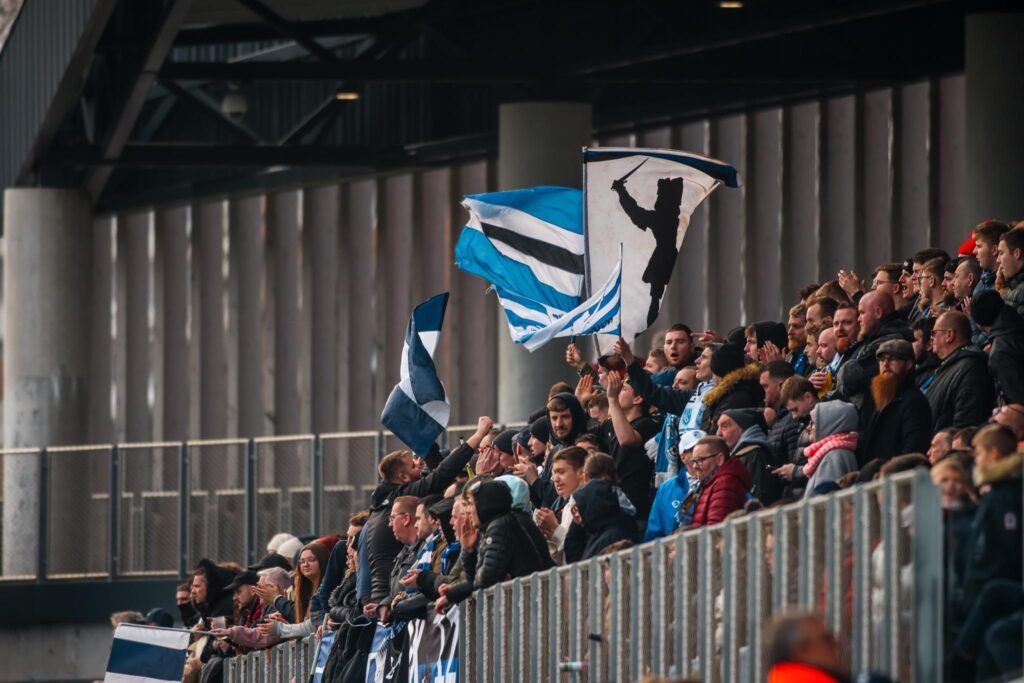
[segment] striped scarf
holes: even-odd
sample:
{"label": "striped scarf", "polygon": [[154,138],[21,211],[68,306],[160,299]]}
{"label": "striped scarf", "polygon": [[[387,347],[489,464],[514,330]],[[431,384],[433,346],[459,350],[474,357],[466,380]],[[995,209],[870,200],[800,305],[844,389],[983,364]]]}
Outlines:
{"label": "striped scarf", "polygon": [[827,453],[836,449],[856,450],[858,441],[858,433],[854,431],[837,433],[827,436],[805,448],[804,455],[808,461],[803,468],[804,473],[807,477],[811,477]]}
{"label": "striped scarf", "polygon": [[[430,571],[432,567],[432,560],[435,547],[441,535],[440,529],[437,529],[429,536],[422,543],[419,555],[410,570]],[[415,588],[405,588],[405,593],[415,593],[419,590]]]}
{"label": "striped scarf", "polygon": [[461,550],[461,546],[459,540],[451,540],[441,552],[441,573],[446,576],[450,571],[457,557]]}

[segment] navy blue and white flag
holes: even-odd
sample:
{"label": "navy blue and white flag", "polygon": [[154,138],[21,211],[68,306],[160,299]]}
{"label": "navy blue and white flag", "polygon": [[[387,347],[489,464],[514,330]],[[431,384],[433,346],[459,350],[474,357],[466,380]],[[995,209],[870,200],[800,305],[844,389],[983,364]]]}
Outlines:
{"label": "navy blue and white flag", "polygon": [[[721,161],[674,150],[619,148],[584,148],[584,161],[588,288],[605,281],[616,267],[619,244],[625,245],[622,263],[622,306],[621,335],[629,342],[655,322],[693,211],[720,185],[739,187],[739,176],[735,168]],[[600,353],[610,353],[615,337],[598,337]]]}
{"label": "navy blue and white flag", "polygon": [[479,276],[494,284],[496,288],[530,301],[536,310],[570,311],[577,306],[584,279],[584,241],[582,211],[582,193],[575,188],[543,187],[467,196],[462,203],[471,215],[456,245],[456,263],[461,269]]}
{"label": "navy blue and white flag", "polygon": [[438,342],[449,294],[446,292],[435,296],[416,306],[408,325],[401,358],[400,381],[392,391],[381,416],[381,422],[415,452],[422,455],[427,453],[448,424],[450,413],[450,404],[443,385],[437,373],[433,358]]}
{"label": "navy blue and white flag", "polygon": [[123,623],[116,628],[104,679],[105,683],[148,683],[179,682],[183,674],[191,634],[187,631],[157,628]]}
{"label": "navy blue and white flag", "polygon": [[530,308],[529,302],[496,288],[499,300],[506,313],[513,339],[532,352],[553,338],[605,334],[618,335],[620,331],[621,307],[621,259],[618,266],[614,269],[605,284],[587,300],[568,312],[557,312],[548,311],[542,314]]}

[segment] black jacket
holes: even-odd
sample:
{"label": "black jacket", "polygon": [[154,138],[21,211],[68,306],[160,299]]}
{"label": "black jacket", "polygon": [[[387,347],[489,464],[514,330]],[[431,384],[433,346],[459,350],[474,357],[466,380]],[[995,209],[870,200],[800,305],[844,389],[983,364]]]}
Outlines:
{"label": "black jacket", "polygon": [[512,497],[508,486],[500,482],[489,481],[481,483],[475,490],[473,494],[480,526],[479,538],[474,549],[463,549],[461,556],[464,571],[469,580],[450,585],[446,593],[448,600],[453,604],[462,601],[478,589],[484,589],[510,578],[525,576],[540,570],[543,564],[528,535],[512,512]]}
{"label": "black jacket", "polygon": [[563,448],[574,444],[576,438],[587,431],[589,417],[573,393],[563,392],[552,398],[561,398],[568,405],[573,421],[572,429],[564,439],[559,439],[555,434],[553,429],[549,429],[549,446],[546,459],[543,466],[543,470],[538,478],[530,487],[530,493],[531,501],[535,507],[545,507],[550,508],[558,497],[551,479],[551,471],[554,455]]}
{"label": "black jacket", "polygon": [[649,373],[643,368],[638,360],[634,359],[633,363],[626,367],[630,383],[634,390],[638,394],[647,402],[667,414],[682,415],[686,406],[694,392],[686,390],[677,390],[670,387],[664,387],[654,384]]}
{"label": "black jacket", "polygon": [[389,595],[390,573],[396,557],[402,548],[388,525],[391,507],[394,499],[400,496],[413,496],[420,497],[443,492],[466,466],[474,453],[474,449],[467,444],[463,444],[451,452],[434,471],[419,480],[403,484],[387,482],[381,482],[373,493],[369,518],[361,534],[365,539],[372,580],[370,601],[379,603]]}
{"label": "black jacket", "polygon": [[236,574],[231,570],[217,565],[209,559],[201,559],[196,568],[201,569],[207,580],[207,600],[203,603],[196,605],[196,610],[202,618],[208,622],[213,617],[227,617],[230,623],[234,613],[233,591],[226,590],[226,586],[234,580]]}
{"label": "black jacket", "polygon": [[963,580],[959,594],[960,614],[965,615],[986,583],[998,579],[1020,582],[1022,578],[1022,520],[1024,513],[1022,506],[1022,453],[1018,453],[975,470],[974,479],[979,487],[986,484],[992,488],[982,496],[973,520],[969,536],[972,541],[967,557]]}
{"label": "black jacket", "polygon": [[879,320],[873,331],[856,345],[847,355],[836,376],[835,398],[850,402],[857,408],[861,418],[861,427],[866,423],[866,416],[863,407],[865,394],[869,389],[871,380],[879,371],[879,365],[875,355],[879,346],[885,341],[896,339],[902,339],[912,343],[914,338],[910,326],[895,312]]}
{"label": "black jacket", "polygon": [[768,439],[773,452],[773,465],[777,466],[793,462],[796,455],[800,434],[806,426],[798,420],[785,408],[779,408],[776,417],[768,433]]}
{"label": "black jacket", "polygon": [[1012,307],[1019,316],[1024,317],[1024,268],[1007,281],[1007,290],[1003,295],[1006,305]]}
{"label": "black jacket", "polygon": [[746,366],[730,372],[705,394],[703,400],[708,409],[705,413],[703,430],[713,434],[719,416],[725,411],[731,409],[764,407],[764,392],[759,383],[761,368],[758,363],[752,363]]}
{"label": "black jacket", "polygon": [[994,378],[997,390],[1004,398],[1006,403],[1024,403],[1024,320],[1010,306],[1003,306],[987,335],[990,343],[989,354],[989,368]]}
{"label": "black jacket", "polygon": [[994,385],[987,366],[987,358],[982,352],[966,347],[960,347],[942,361],[936,371],[934,379],[924,392],[931,407],[933,432],[949,427],[958,428],[983,424],[990,415],[995,401]]}
{"label": "black jacket", "polygon": [[526,533],[541,562],[541,570],[551,569],[555,564],[551,556],[547,541],[543,534],[537,526],[530,514],[523,510],[517,509],[513,509],[512,514]]}
{"label": "black jacket", "polygon": [[870,460],[877,458],[887,460],[898,455],[910,453],[923,453],[928,450],[932,435],[932,414],[928,400],[918,387],[912,377],[907,377],[893,400],[881,410],[875,409],[869,394],[866,405],[871,411],[857,448],[858,465],[862,466]]}
{"label": "black jacket", "polygon": [[637,527],[634,518],[622,511],[616,493],[609,482],[602,480],[591,480],[573,493],[573,499],[583,523],[582,527],[574,523],[570,528],[565,541],[565,556],[567,563],[590,559],[610,544],[623,540],[637,541]]}

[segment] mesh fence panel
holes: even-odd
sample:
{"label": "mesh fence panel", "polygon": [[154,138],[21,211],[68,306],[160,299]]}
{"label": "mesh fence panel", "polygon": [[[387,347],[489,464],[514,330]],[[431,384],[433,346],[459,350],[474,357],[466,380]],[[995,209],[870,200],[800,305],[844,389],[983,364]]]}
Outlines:
{"label": "mesh fence panel", "polygon": [[378,432],[357,432],[346,434],[328,434],[321,437],[323,456],[323,474],[322,518],[324,531],[341,533],[347,528],[349,516],[369,507],[372,493],[377,484]]}
{"label": "mesh fence panel", "polygon": [[914,633],[914,598],[912,541],[913,505],[911,481],[903,480],[895,483],[896,509],[889,512],[896,516],[895,523],[897,527],[895,545],[896,585],[894,589],[898,616],[893,643],[898,680],[914,680],[913,671],[913,650],[914,642],[910,634]]}
{"label": "mesh fence panel", "polygon": [[204,557],[216,561],[228,561],[245,562],[245,496],[244,467],[247,442],[243,440],[224,440],[220,441],[198,441],[188,443],[190,470],[189,533],[188,566],[193,567]]}
{"label": "mesh fence panel", "polygon": [[299,437],[256,439],[254,444],[256,455],[256,546],[258,555],[262,555],[262,550],[273,536],[281,531],[299,536],[309,533],[312,528],[312,495],[311,466],[314,438],[310,436]]}
{"label": "mesh fence panel", "polygon": [[108,574],[108,545],[110,525],[110,481],[111,449],[107,447],[72,447],[48,449],[47,462],[49,473],[46,512],[47,534],[47,578],[63,578],[102,576]]}
{"label": "mesh fence panel", "polygon": [[[7,449],[0,453],[0,464],[4,486],[13,488],[17,486],[19,479],[18,474],[25,471],[37,471],[40,466],[40,449]],[[37,578],[37,558],[22,558],[17,562],[0,569],[0,581],[23,581]],[[0,557],[3,557],[3,535],[4,515],[0,515]]]}
{"label": "mesh fence panel", "polygon": [[124,575],[172,575],[178,573],[179,523],[179,473],[181,445],[175,443],[123,445],[118,448],[121,497],[119,513],[119,538],[118,573]]}

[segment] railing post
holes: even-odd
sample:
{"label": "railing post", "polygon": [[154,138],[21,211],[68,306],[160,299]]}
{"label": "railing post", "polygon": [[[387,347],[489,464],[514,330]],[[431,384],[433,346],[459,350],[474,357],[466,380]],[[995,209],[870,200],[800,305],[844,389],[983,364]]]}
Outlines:
{"label": "railing post", "polygon": [[117,444],[111,446],[110,453],[109,473],[108,526],[108,580],[115,580],[119,559],[119,551],[120,541],[119,534],[120,526],[119,521],[120,495],[119,460],[120,453]]}
{"label": "railing post", "polygon": [[323,467],[323,446],[321,437],[318,433],[314,438],[311,461],[311,495],[310,499],[311,509],[311,533],[316,536],[320,536],[322,524]]}
{"label": "railing post", "polygon": [[40,460],[38,534],[37,563],[37,582],[42,582],[46,580],[47,573],[48,511],[49,459],[47,449],[41,448],[39,454]]}
{"label": "railing post", "polygon": [[245,485],[245,555],[247,564],[254,564],[258,559],[256,555],[256,534],[257,470],[258,466],[255,439],[249,439],[246,446],[244,465]]}
{"label": "railing post", "polygon": [[190,498],[191,494],[190,479],[189,450],[187,442],[182,442],[179,447],[178,468],[179,485],[178,508],[178,542],[179,546],[178,561],[179,580],[184,580],[189,572],[190,520]]}
{"label": "railing post", "polygon": [[913,681],[923,682],[942,680],[944,655],[943,650],[943,614],[944,556],[942,524],[938,523],[941,518],[941,508],[938,488],[933,485],[928,470],[917,469],[912,482],[913,517],[912,556],[914,576],[913,584],[914,598],[914,636]]}

